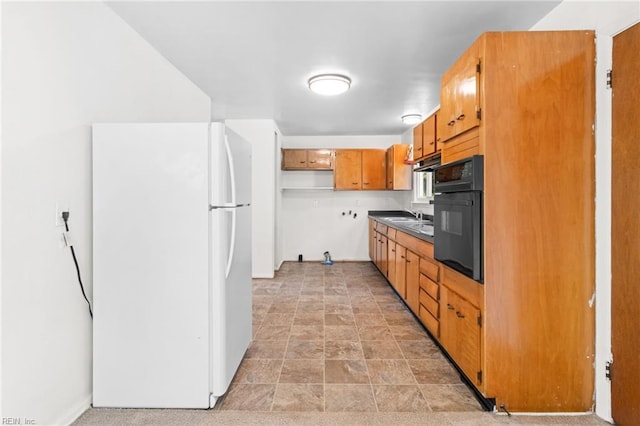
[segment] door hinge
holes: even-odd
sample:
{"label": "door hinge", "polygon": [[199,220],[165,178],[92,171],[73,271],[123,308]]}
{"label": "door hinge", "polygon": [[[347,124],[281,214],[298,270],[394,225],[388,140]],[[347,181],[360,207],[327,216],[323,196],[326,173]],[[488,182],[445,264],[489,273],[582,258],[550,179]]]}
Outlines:
{"label": "door hinge", "polygon": [[478,383],[482,383],[482,378],[483,374],[481,370],[477,372],[477,379]]}
{"label": "door hinge", "polygon": [[607,361],[605,365],[605,376],[610,382],[612,379],[612,377],[613,361]]}
{"label": "door hinge", "polygon": [[606,86],[608,89],[612,89],[612,71],[611,69],[606,71]]}
{"label": "door hinge", "polygon": [[476,112],[476,116],[479,121],[481,118],[481,109],[478,109]]}
{"label": "door hinge", "polygon": [[482,327],[482,317],[480,314],[477,318],[477,322],[479,327]]}
{"label": "door hinge", "polygon": [[476,65],[476,71],[477,73],[481,73],[481,61],[478,61]]}

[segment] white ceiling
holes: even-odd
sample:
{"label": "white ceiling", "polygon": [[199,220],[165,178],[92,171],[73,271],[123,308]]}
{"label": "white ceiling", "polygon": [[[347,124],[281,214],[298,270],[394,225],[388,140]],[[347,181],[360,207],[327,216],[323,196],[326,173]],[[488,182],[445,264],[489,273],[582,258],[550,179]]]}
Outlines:
{"label": "white ceiling", "polygon": [[[401,123],[400,116],[407,113],[421,113],[424,117],[439,104],[440,76],[477,36],[486,31],[527,30],[557,5],[560,1],[351,1],[298,2],[193,1],[148,1],[138,2],[118,1],[109,3],[110,7],[163,55],[213,99],[213,119],[275,119],[284,135],[334,135],[401,134],[410,127]],[[307,78],[319,72],[344,73],[353,79],[351,90],[340,96],[326,97],[313,94],[306,86]]]}

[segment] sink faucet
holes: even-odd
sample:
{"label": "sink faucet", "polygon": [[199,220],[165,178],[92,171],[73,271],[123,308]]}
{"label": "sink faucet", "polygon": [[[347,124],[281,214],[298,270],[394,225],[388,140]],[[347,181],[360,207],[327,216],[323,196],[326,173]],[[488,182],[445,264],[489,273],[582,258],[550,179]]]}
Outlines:
{"label": "sink faucet", "polygon": [[420,211],[413,211],[409,209],[406,209],[404,210],[412,214],[416,219],[421,220],[422,220],[423,216],[423,213]]}

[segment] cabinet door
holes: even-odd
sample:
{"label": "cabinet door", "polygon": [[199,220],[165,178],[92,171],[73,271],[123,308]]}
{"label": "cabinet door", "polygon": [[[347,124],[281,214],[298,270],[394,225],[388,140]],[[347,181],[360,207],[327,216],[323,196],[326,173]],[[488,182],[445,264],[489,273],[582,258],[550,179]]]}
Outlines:
{"label": "cabinet door", "polygon": [[459,334],[458,339],[458,346],[456,360],[458,364],[475,385],[479,386],[482,382],[481,369],[480,346],[480,311],[462,298],[458,297],[455,313],[458,321],[457,330]]}
{"label": "cabinet door", "polygon": [[382,190],[386,189],[386,150],[382,149],[366,149],[362,151],[362,189],[367,190]]}
{"label": "cabinet door", "polygon": [[436,113],[427,118],[423,124],[423,155],[428,156],[436,153]]}
{"label": "cabinet door", "polygon": [[376,248],[375,240],[376,242],[375,223],[376,223],[373,219],[369,219],[369,256],[371,260],[375,262],[375,246]]}
{"label": "cabinet door", "polygon": [[418,160],[424,156],[423,149],[423,123],[418,124],[413,130],[413,141],[414,151],[413,156],[414,160]]}
{"label": "cabinet door", "polygon": [[314,150],[307,150],[307,156],[308,168],[313,169],[318,169],[329,170],[333,169],[333,151],[326,149],[318,149]]}
{"label": "cabinet door", "polygon": [[405,272],[406,276],[405,282],[406,284],[406,302],[416,315],[419,313],[419,293],[420,289],[419,280],[420,276],[419,263],[420,260],[418,255],[407,249],[406,254],[406,268]]}
{"label": "cabinet door", "polygon": [[480,311],[466,300],[445,286],[441,286],[441,308],[444,304],[440,317],[440,329],[441,343],[470,380],[479,387],[482,383],[481,362],[481,338]]}
{"label": "cabinet door", "polygon": [[447,287],[441,285],[440,290],[441,299],[440,300],[440,338],[442,346],[446,349],[449,354],[455,359],[456,347],[457,349],[456,340],[457,333],[456,328],[457,324],[455,312],[455,305],[456,297],[455,293],[449,291]]}
{"label": "cabinet door", "polygon": [[380,269],[384,276],[388,276],[388,250],[387,246],[388,242],[387,236],[381,235],[380,240]]}
{"label": "cabinet door", "polygon": [[394,161],[394,150],[393,145],[387,149],[386,154],[386,189],[392,190],[394,186],[394,169],[393,165]]}
{"label": "cabinet door", "polygon": [[455,135],[460,134],[474,127],[478,126],[480,121],[478,115],[479,107],[479,86],[478,88],[480,67],[477,46],[473,45],[459,60],[460,64],[460,68],[456,77],[455,88]]}
{"label": "cabinet door", "polygon": [[395,287],[397,281],[396,266],[396,242],[388,239],[387,244],[388,253],[387,256],[388,265],[387,270],[387,278],[390,283]]}
{"label": "cabinet door", "polygon": [[301,169],[307,169],[307,151],[302,149],[283,149],[282,154],[283,154],[282,161],[282,169],[292,170]]}
{"label": "cabinet door", "polygon": [[405,247],[399,244],[396,244],[396,283],[394,286],[401,297],[406,299],[406,255],[407,251]]}
{"label": "cabinet door", "polygon": [[444,75],[442,79],[440,97],[441,95],[441,104],[440,111],[437,122],[437,133],[441,139],[442,143],[454,136],[454,127],[456,123],[455,116],[455,85],[457,80],[453,80],[453,76]]}
{"label": "cabinet door", "polygon": [[[362,150],[336,150],[335,156],[334,179],[334,188],[338,190],[358,190],[362,188]],[[384,166],[384,159],[383,161],[383,168]]]}
{"label": "cabinet door", "polygon": [[479,80],[480,66],[479,62],[480,48],[483,38],[481,37],[470,47],[460,57],[443,75],[441,87],[441,106],[437,121],[437,136],[444,142],[453,137],[479,125],[480,121],[478,114],[480,106]]}
{"label": "cabinet door", "polygon": [[375,245],[376,243],[375,252],[375,262],[374,262],[378,268],[378,269],[382,270],[382,256],[381,252],[382,248],[382,236],[380,233],[376,232],[375,237]]}

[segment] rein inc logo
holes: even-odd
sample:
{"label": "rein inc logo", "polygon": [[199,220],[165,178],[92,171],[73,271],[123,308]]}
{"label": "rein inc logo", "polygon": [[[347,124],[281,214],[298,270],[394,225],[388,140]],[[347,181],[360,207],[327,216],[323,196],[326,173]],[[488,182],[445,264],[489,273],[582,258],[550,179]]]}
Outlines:
{"label": "rein inc logo", "polygon": [[36,425],[36,421],[34,419],[14,417],[2,417],[1,422],[2,425]]}

